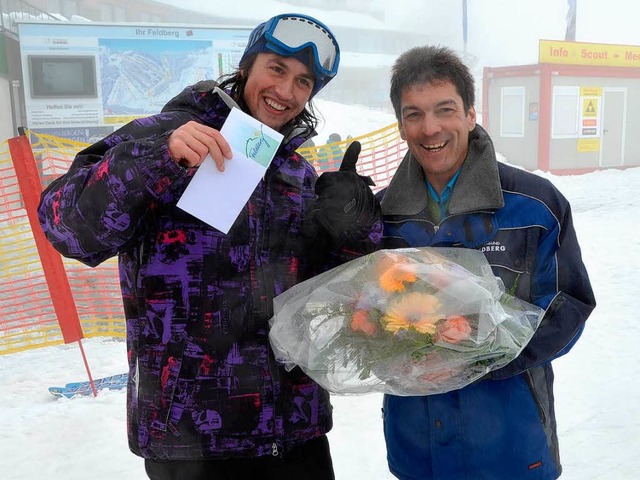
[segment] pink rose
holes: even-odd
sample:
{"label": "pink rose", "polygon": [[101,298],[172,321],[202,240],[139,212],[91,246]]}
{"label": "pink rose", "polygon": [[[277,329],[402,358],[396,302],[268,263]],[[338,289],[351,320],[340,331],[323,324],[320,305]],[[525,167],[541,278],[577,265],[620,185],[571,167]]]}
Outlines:
{"label": "pink rose", "polygon": [[469,338],[471,332],[471,328],[466,317],[462,316],[448,316],[446,320],[439,325],[437,340],[441,339],[449,343],[458,343]]}
{"label": "pink rose", "polygon": [[377,328],[376,324],[370,321],[369,314],[366,310],[361,309],[357,309],[353,314],[351,321],[351,329],[355,332],[359,331],[363,333],[367,336],[372,336],[376,334]]}

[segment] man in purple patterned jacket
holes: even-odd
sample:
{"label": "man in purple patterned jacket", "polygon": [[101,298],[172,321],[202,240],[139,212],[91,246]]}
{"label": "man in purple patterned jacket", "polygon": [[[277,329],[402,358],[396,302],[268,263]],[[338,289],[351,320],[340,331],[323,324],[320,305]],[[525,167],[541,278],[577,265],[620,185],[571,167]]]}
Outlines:
{"label": "man in purple patterned jacket", "polygon": [[[39,212],[41,223],[50,242],[64,255],[94,267],[117,254],[126,319],[129,378],[127,397],[129,448],[144,458],[149,479],[186,479],[192,480],[244,478],[334,479],[326,434],[333,424],[329,394],[297,368],[288,372],[275,362],[268,340],[268,322],[273,313],[272,299],[297,283],[331,267],[377,248],[382,232],[379,206],[369,187],[370,181],[354,172],[359,148],[349,148],[339,172],[325,173],[318,179],[314,170],[295,150],[315,133],[316,121],[310,99],[337,74],[340,47],[328,28],[316,20],[300,14],[278,15],[253,30],[237,71],[219,84],[207,81],[188,87],[154,116],[134,121],[78,154],[69,171],[43,191]],[[285,138],[268,169],[227,235],[177,208],[176,203],[198,167],[209,153],[222,173],[232,151],[219,130],[234,105],[283,134]]]}

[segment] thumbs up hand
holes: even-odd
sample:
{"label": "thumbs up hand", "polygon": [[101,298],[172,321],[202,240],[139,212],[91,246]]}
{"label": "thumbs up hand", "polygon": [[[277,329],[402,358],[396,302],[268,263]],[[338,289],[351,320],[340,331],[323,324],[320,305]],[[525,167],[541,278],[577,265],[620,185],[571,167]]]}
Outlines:
{"label": "thumbs up hand", "polygon": [[356,165],[361,149],[361,143],[355,140],[348,147],[343,157],[339,170],[334,172],[326,172],[320,175],[315,186],[316,200],[313,208],[312,215],[317,223],[335,238],[348,239],[360,239],[362,232],[367,232],[374,222],[381,218],[380,204],[370,188],[375,185],[371,177],[359,175],[356,171]]}

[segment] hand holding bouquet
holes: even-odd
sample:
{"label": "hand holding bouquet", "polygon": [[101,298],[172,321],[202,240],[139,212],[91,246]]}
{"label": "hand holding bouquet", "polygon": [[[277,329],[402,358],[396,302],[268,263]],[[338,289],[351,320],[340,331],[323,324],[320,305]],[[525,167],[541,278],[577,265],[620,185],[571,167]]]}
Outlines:
{"label": "hand holding bouquet", "polygon": [[482,252],[467,249],[426,247],[410,249],[382,250],[347,263],[297,285],[274,299],[275,315],[271,322],[270,340],[277,359],[289,368],[298,366],[323,387],[336,394],[382,392],[398,395],[423,395],[441,393],[464,387],[495,369],[505,365],[516,357],[533,335],[543,315],[543,310],[507,294],[500,279],[494,276]]}

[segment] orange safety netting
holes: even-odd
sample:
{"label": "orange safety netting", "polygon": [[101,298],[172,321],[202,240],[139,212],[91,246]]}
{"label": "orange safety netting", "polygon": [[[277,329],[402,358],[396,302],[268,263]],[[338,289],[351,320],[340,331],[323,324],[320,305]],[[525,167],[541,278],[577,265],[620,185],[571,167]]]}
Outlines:
{"label": "orange safety netting", "polygon": [[[56,316],[42,266],[21,196],[7,141],[0,144],[0,255],[0,355],[64,342]],[[93,269],[73,260],[64,259],[64,265],[85,337],[100,336],[125,337],[125,329],[116,258],[110,260]],[[374,132],[342,142],[299,150],[314,166],[319,173],[338,168],[343,152],[352,140],[361,141],[362,149],[357,166],[359,173],[371,176],[376,184],[375,191],[387,185],[406,151],[406,146],[399,136],[396,123]],[[88,144],[46,135],[29,132],[32,146],[42,184],[46,185],[68,169],[76,153]]]}
{"label": "orange safety netting", "polygon": [[359,173],[370,176],[376,184],[374,190],[376,191],[388,185],[392,176],[407,150],[405,142],[400,139],[397,124],[394,123],[379,130],[348,140],[315,147],[303,148],[298,150],[315,168],[320,173],[330,170],[334,170],[339,167],[343,154],[349,143],[356,140],[361,143],[362,148],[357,165],[357,169]]}

